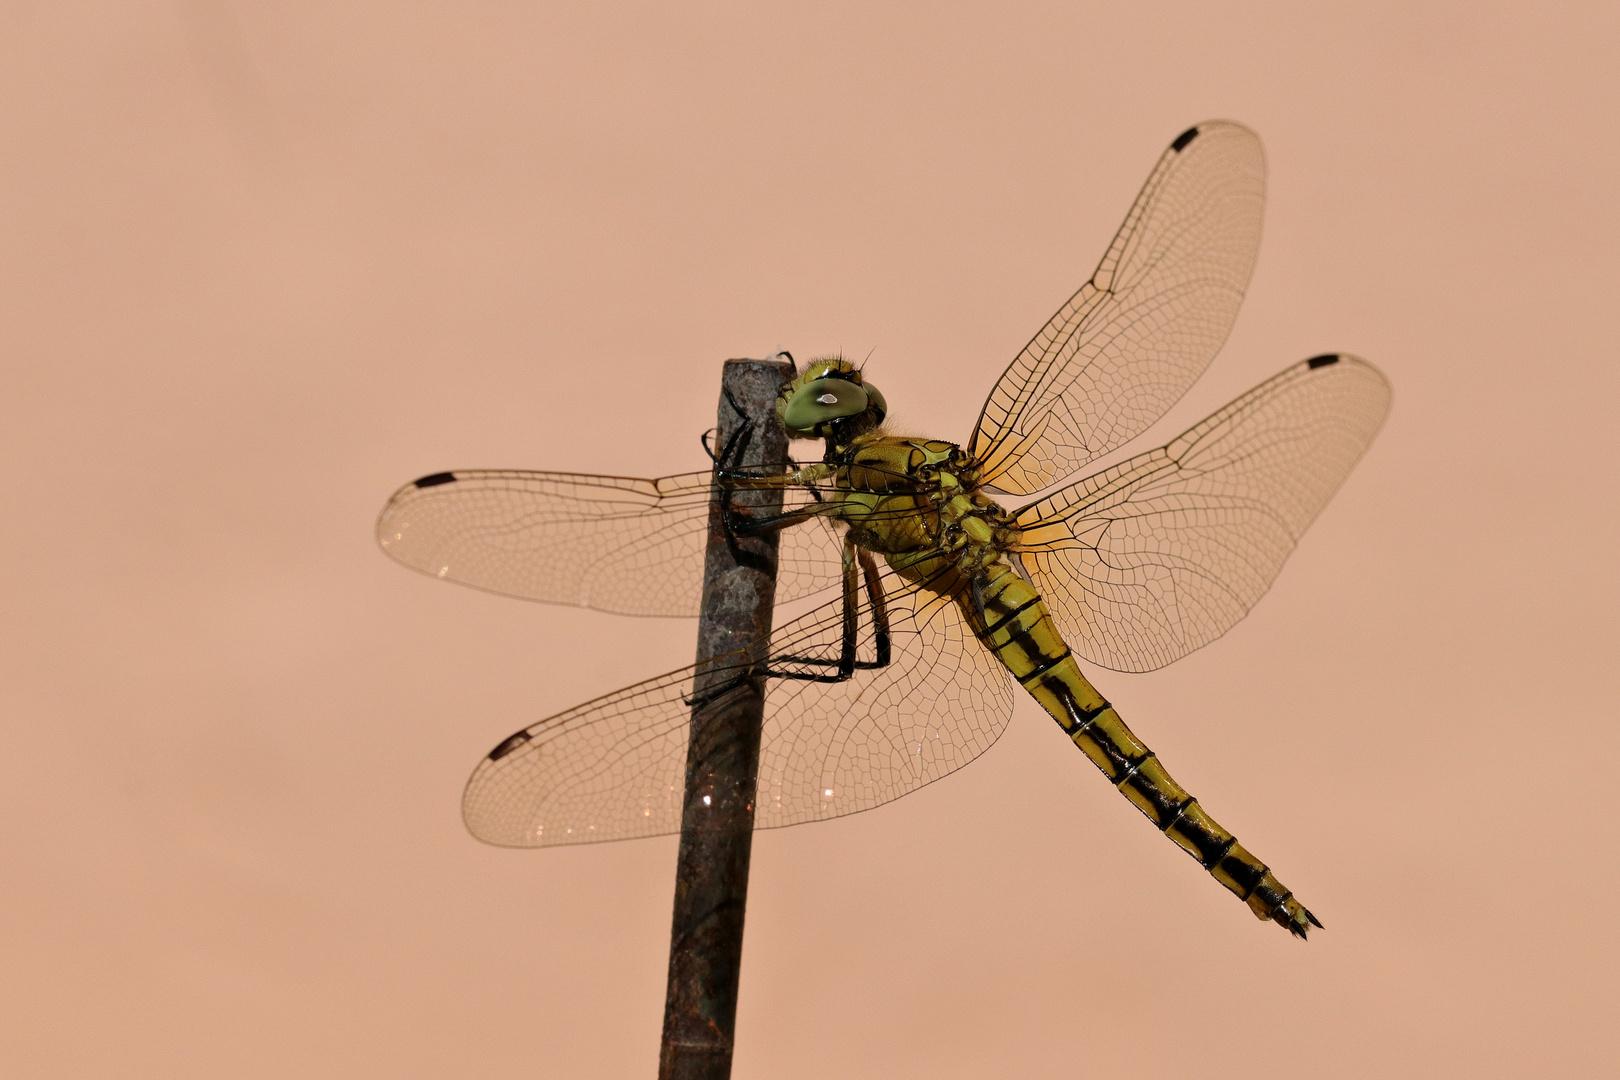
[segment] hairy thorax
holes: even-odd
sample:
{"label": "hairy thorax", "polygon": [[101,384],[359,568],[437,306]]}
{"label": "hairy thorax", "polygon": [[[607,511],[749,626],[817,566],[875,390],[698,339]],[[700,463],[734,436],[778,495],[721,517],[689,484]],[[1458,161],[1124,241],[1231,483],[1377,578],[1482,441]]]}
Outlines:
{"label": "hairy thorax", "polygon": [[871,433],[859,437],[838,456],[840,500],[837,516],[848,523],[856,543],[883,554],[895,569],[912,580],[928,579],[949,568],[968,576],[994,562],[1010,546],[1015,532],[1009,514],[979,489],[976,462],[958,446],[942,441]]}

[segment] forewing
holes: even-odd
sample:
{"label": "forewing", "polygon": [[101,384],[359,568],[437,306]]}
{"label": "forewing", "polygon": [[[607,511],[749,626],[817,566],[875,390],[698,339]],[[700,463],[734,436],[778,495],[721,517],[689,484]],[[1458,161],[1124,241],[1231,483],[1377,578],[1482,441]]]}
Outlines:
{"label": "forewing", "polygon": [[1070,648],[1095,664],[1122,671],[1148,671],[1169,663],[1217,638],[1237,622],[1267,590],[1304,531],[1362,455],[1384,420],[1391,399],[1388,383],[1375,367],[1349,355],[1329,355],[1296,364],[1226,406],[1163,448],[1146,453],[1061,490],[1018,511],[1019,555]]}
{"label": "forewing", "polygon": [[1231,122],[1211,121],[1186,131],[1171,144],[1154,168],[1093,277],[1053,316],[1006,370],[988,397],[970,444],[985,481],[1014,494],[1031,494],[1063,479],[1084,464],[1125,443],[1161,417],[1207,367],[1227,337],[1249,281],[1260,238],[1265,182],[1264,154],[1256,134]]}
{"label": "forewing", "polygon": [[[892,644],[891,662],[883,668],[858,670],[838,684],[772,678],[768,680],[755,817],[756,828],[778,827],[850,814],[897,798],[962,767],[999,738],[1012,711],[1009,675],[974,638],[955,604],[884,571]],[[686,703],[697,669],[689,667],[640,683],[534,724],[508,738],[476,767],[463,798],[464,819],[473,835],[493,845],[531,847],[603,841],[679,832],[690,709]],[[842,599],[795,619],[771,635],[772,667],[804,672],[829,670],[792,658],[837,656],[842,624]],[[873,660],[870,603],[861,605],[862,659]],[[715,665],[746,671],[747,657],[734,656]]]}
{"label": "forewing", "polygon": [[[648,479],[530,471],[466,470],[428,476],[402,487],[387,503],[377,524],[378,542],[389,556],[422,573],[508,596],[632,615],[695,616],[699,609],[712,480],[710,471]],[[810,595],[839,581],[840,540],[826,519],[814,519],[781,531],[777,599],[782,602]],[[810,496],[802,488],[789,492],[789,506],[803,505]]]}

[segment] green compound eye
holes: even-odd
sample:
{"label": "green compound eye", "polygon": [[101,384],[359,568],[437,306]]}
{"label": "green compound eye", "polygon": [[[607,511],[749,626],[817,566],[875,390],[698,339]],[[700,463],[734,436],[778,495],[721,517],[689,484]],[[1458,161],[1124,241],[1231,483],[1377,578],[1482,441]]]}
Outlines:
{"label": "green compound eye", "polygon": [[785,428],[796,431],[809,431],[828,421],[858,414],[866,410],[869,403],[868,393],[847,379],[828,378],[815,380],[801,388],[788,403],[782,418]]}
{"label": "green compound eye", "polygon": [[887,414],[886,401],[880,391],[870,382],[864,382],[862,387],[868,399],[869,405],[877,415],[877,419],[880,424]]}

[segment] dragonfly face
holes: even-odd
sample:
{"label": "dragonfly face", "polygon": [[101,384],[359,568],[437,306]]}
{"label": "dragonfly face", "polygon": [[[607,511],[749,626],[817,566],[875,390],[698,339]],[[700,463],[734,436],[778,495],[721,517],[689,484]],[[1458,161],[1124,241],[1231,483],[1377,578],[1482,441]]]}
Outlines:
{"label": "dragonfly face", "polygon": [[[779,533],[778,601],[823,595],[825,602],[748,648],[704,666],[705,687],[767,678],[754,825],[761,829],[841,816],[888,802],[962,767],[1000,737],[1020,685],[1124,796],[1257,915],[1302,936],[1317,920],[1177,782],[1080,671],[1079,660],[1121,671],[1152,671],[1216,639],[1258,602],[1302,534],[1376,434],[1389,405],[1389,385],[1370,364],[1340,353],[1294,364],[1165,445],[1088,475],[1083,467],[1143,432],[1183,394],[1214,357],[1234,321],[1258,249],[1265,166],[1258,138],[1240,125],[1210,121],[1183,132],[1162,155],[1094,274],[1031,340],[993,386],[969,440],[960,444],[887,432],[885,400],[852,363],[818,359],[780,394],[776,414],[790,436],[827,440],[820,463],[787,461],[651,480],[500,470],[435,473],[397,491],[378,522],[379,541],[391,557],[432,576],[518,597],[640,615],[696,615],[714,479],[730,489],[780,488],[782,513],[763,519],[722,504],[733,533]],[[530,724],[498,744],[473,771],[462,804],[469,830],[488,843],[532,847],[679,832],[694,668],[682,668]],[[1033,500],[1009,512],[984,493],[989,488]]]}
{"label": "dragonfly face", "polygon": [[839,356],[815,361],[783,389],[777,400],[776,414],[790,438],[820,438],[828,440],[830,446],[843,444],[881,424],[887,412],[886,402],[876,387],[865,381],[862,372]]}

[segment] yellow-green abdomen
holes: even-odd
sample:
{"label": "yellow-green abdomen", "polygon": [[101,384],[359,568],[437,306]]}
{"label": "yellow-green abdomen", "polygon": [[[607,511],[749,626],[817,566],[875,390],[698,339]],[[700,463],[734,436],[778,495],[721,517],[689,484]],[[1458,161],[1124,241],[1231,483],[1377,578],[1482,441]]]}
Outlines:
{"label": "yellow-green abdomen", "polygon": [[1112,707],[1085,678],[1053,624],[1037,592],[1001,560],[983,570],[977,590],[966,591],[958,598],[982,643],[991,650],[1113,784],[1169,838],[1201,863],[1221,884],[1245,901],[1259,918],[1275,920],[1302,938],[1310,925],[1321,925],[1267,869],[1199,806],[1196,800],[1171,778],[1155,755],[1137,739]]}

